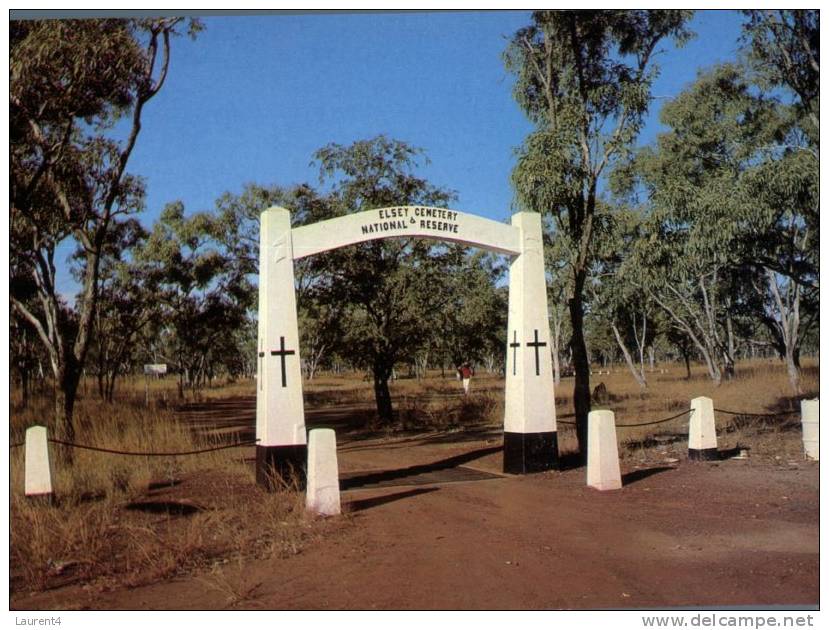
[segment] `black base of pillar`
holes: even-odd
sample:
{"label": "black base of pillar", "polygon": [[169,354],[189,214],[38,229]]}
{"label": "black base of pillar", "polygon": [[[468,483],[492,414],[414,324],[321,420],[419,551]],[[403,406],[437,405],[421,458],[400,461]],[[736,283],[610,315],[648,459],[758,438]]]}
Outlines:
{"label": "black base of pillar", "polygon": [[525,433],[504,432],[503,459],[503,472],[514,474],[524,474],[556,469],[558,464],[557,432]]}
{"label": "black base of pillar", "polygon": [[689,460],[702,461],[714,461],[720,459],[718,448],[709,448],[707,449],[689,449],[688,456]]}
{"label": "black base of pillar", "polygon": [[307,465],[307,445],[273,446],[256,446],[256,483],[272,491],[281,488],[295,488],[299,490],[304,490],[306,485]]}

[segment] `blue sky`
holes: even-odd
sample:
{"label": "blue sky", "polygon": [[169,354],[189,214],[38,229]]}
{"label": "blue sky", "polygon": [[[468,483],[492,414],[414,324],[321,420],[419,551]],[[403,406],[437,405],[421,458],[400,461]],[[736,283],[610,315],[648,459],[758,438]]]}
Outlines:
{"label": "blue sky", "polygon": [[[317,183],[317,170],[309,165],[314,151],[330,142],[346,144],[383,133],[425,149],[432,163],[420,172],[433,183],[458,191],[458,209],[500,220],[510,215],[513,195],[509,181],[514,152],[531,127],[511,97],[512,78],[505,70],[500,56],[510,35],[529,22],[529,12],[492,12],[382,13],[224,16],[204,18],[206,28],[194,42],[184,36],[174,40],[170,74],[162,91],[146,106],[142,131],[128,169],[147,180],[147,208],[140,218],[149,227],[167,202],[182,200],[188,212],[209,210],[224,191],[241,192],[245,183],[274,184]],[[701,11],[691,24],[698,36],[678,52],[668,41],[658,61],[663,71],[652,92],[659,97],[675,96],[696,77],[697,69],[734,58],[742,18],[729,11]],[[650,141],[658,130],[658,109],[666,100],[657,99],[641,141]]]}
{"label": "blue sky", "polygon": [[[346,143],[384,133],[424,148],[432,163],[424,172],[432,182],[458,190],[460,209],[500,219],[509,215],[512,196],[509,180],[514,150],[531,128],[511,96],[512,77],[505,72],[501,58],[508,36],[529,21],[526,12],[277,15],[206,17],[206,29],[194,42],[186,38],[175,39],[170,75],[164,89],[147,107],[142,133],[130,164],[130,170],[147,178],[148,188],[146,221],[151,222],[165,203],[181,198],[189,212],[209,209],[223,191],[239,192],[245,182],[289,184],[316,180],[317,170],[308,166],[314,150],[330,142]],[[656,96],[674,96],[694,78],[699,67],[734,58],[741,17],[730,12],[698,12],[693,27],[699,36],[679,52],[668,42],[659,60],[663,72],[653,91]],[[652,139],[658,123],[655,110],[643,140]]]}

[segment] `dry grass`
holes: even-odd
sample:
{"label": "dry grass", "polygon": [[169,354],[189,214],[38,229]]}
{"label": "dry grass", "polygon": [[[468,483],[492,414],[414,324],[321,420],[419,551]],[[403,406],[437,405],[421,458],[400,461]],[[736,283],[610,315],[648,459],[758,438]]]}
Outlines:
{"label": "dry grass", "polygon": [[[781,414],[774,418],[743,417],[717,413],[721,448],[750,447],[752,454],[790,459],[802,456],[799,428],[799,399],[817,397],[819,389],[819,366],[816,360],[807,358],[803,364],[802,395],[796,398],[791,390],[784,365],[780,361],[760,360],[739,363],[734,379],[715,386],[701,365],[692,366],[691,378],[687,379],[684,366],[668,363],[647,374],[648,388],[641,390],[624,365],[615,366],[611,374],[592,374],[591,387],[604,383],[610,397],[606,404],[594,403],[594,407],[614,410],[622,456],[643,458],[654,454],[681,457],[687,456],[687,415],[659,425],[627,428],[623,426],[662,419],[689,408],[691,399],[700,396],[712,397],[715,408],[735,411]],[[470,396],[462,397],[460,384],[448,373],[443,379],[437,370],[424,380],[400,379],[390,384],[398,417],[393,430],[443,429],[448,430],[478,429],[482,426],[501,427],[503,420],[503,377],[482,373],[473,378]],[[360,377],[335,377],[324,375],[304,385],[306,401],[312,406],[373,405],[372,383]],[[564,421],[559,424],[559,444],[563,453],[577,451],[574,427],[564,423],[574,411],[572,400],[573,378],[564,378],[556,391],[556,413]]]}
{"label": "dry grass", "polygon": [[[189,457],[130,457],[77,450],[73,467],[66,464],[58,452],[52,452],[56,501],[50,505],[23,497],[23,448],[11,451],[11,561],[12,591],[43,589],[77,581],[106,585],[145,583],[198,568],[211,568],[205,579],[233,605],[255,596],[256,584],[244,582],[242,563],[252,557],[283,557],[302,552],[311,537],[348,519],[323,521],[306,518],[301,492],[284,483],[276,493],[268,493],[256,486],[251,463],[241,460],[245,449],[233,449]],[[655,427],[626,428],[622,425],[658,419],[689,408],[691,397],[710,396],[716,408],[761,413],[800,411],[781,364],[758,361],[739,365],[736,378],[715,388],[698,365],[686,381],[684,367],[669,364],[665,373],[649,373],[649,388],[642,392],[624,368],[591,378],[591,387],[604,381],[610,397],[606,407],[615,411],[622,457],[637,460],[669,456],[681,458],[687,454],[687,416]],[[179,398],[175,379],[151,380],[151,406],[146,407],[143,377],[122,383],[116,404],[101,403],[89,395],[78,400],[76,442],[131,451],[187,451],[206,445],[169,406]],[[503,378],[482,373],[473,378],[471,395],[464,397],[459,381],[434,371],[425,380],[399,379],[390,383],[398,421],[386,431],[432,430],[447,431],[497,430],[503,423]],[[750,447],[751,455],[787,461],[803,458],[798,415],[762,419],[717,414],[721,448]],[[373,411],[373,384],[360,376],[321,376],[303,385],[307,407],[355,406],[364,411],[369,425]],[[12,443],[23,441],[25,428],[48,418],[52,407],[43,395],[23,409],[13,396],[10,433]],[[254,396],[254,382],[239,381],[204,390],[199,396],[202,400]],[[572,379],[564,379],[555,394],[558,417],[572,413]],[[818,395],[818,362],[806,360],[803,373],[804,398]],[[563,423],[558,426],[561,453],[577,450],[574,429]]]}
{"label": "dry grass", "polygon": [[[288,555],[300,552],[312,529],[304,514],[301,494],[293,487],[269,494],[256,486],[251,465],[242,461],[243,448],[187,456],[167,457],[126,456],[75,449],[73,465],[68,465],[60,451],[50,446],[55,498],[51,503],[26,498],[23,494],[24,448],[11,451],[11,562],[12,590],[40,590],[77,581],[132,585],[146,583],[235,555]],[[113,405],[87,399],[78,402],[76,443],[127,451],[171,452],[195,450],[210,445],[206,439],[198,437],[170,411],[121,402]],[[43,422],[52,407],[44,398],[11,415],[11,442],[22,442],[26,427]]]}
{"label": "dry grass", "polygon": [[[817,397],[819,390],[819,364],[808,358],[804,361],[802,385],[803,395],[796,397],[790,387],[784,365],[776,361],[758,360],[738,364],[735,378],[718,386],[711,382],[702,366],[692,366],[691,378],[687,380],[685,368],[676,364],[663,366],[664,373],[657,371],[648,374],[648,388],[642,391],[624,366],[618,366],[609,374],[591,376],[591,388],[604,382],[610,398],[606,405],[594,404],[594,408],[605,408],[614,410],[622,456],[646,459],[655,451],[660,455],[681,458],[687,455],[688,416],[684,416],[663,424],[647,427],[624,428],[624,424],[635,424],[658,420],[690,408],[690,399],[701,396],[712,398],[715,408],[734,411],[781,414],[774,418],[759,418],[716,413],[720,449],[750,447],[751,454],[785,459],[802,458],[802,446],[800,433],[799,399]],[[557,392],[557,414],[572,414],[572,379],[566,379]],[[575,431],[567,425],[560,427],[559,444],[563,451],[576,451]],[[798,413],[785,416],[790,410]]]}
{"label": "dry grass", "polygon": [[[805,359],[803,370],[803,396],[794,397],[783,364],[776,361],[758,360],[739,364],[735,378],[716,387],[708,378],[702,365],[692,366],[691,378],[687,380],[684,366],[667,364],[648,374],[648,388],[642,391],[625,367],[619,365],[609,374],[592,374],[591,387],[604,383],[610,397],[605,405],[594,403],[593,408],[608,408],[615,412],[620,442],[634,444],[656,434],[687,430],[687,417],[655,427],[625,428],[621,425],[642,423],[667,417],[689,408],[691,399],[700,396],[711,397],[717,409],[763,413],[799,412],[799,399],[817,396],[819,389],[819,366],[814,359]],[[396,429],[445,428],[467,428],[485,425],[496,427],[502,424],[504,378],[496,375],[482,373],[473,378],[470,396],[462,396],[460,383],[448,376],[443,379],[437,370],[424,380],[400,379],[392,382],[390,386],[398,417]],[[370,382],[358,377],[339,377],[323,376],[304,384],[306,402],[312,407],[347,405],[373,405],[373,390]],[[750,419],[718,414],[718,425],[725,429],[730,426],[744,433],[787,430],[788,424],[782,415],[777,419]],[[556,413],[564,419],[574,411],[572,399],[573,378],[564,378],[556,391]],[[564,433],[564,449],[575,448],[575,440],[570,445],[569,434],[574,432],[562,422],[559,429]]]}
{"label": "dry grass", "polygon": [[40,590],[78,581],[89,582],[102,587],[117,585],[136,586],[211,565],[220,569],[229,558],[262,557],[287,557],[301,552],[314,532],[314,521],[306,518],[300,494],[294,491],[266,492],[256,486],[252,476],[228,466],[225,470],[204,471],[179,483],[130,495],[113,496],[78,504],[39,504],[17,494],[12,497],[12,546],[11,569],[13,590]]}
{"label": "dry grass", "polygon": [[258,589],[262,585],[261,581],[254,580],[246,569],[244,557],[240,555],[231,563],[224,561],[214,563],[209,574],[198,578],[201,582],[224,598],[224,607],[230,607],[254,600]]}
{"label": "dry grass", "polygon": [[[177,452],[193,450],[207,446],[207,440],[199,439],[183,424],[178,422],[171,411],[121,403],[112,405],[93,399],[81,399],[77,405],[75,415],[76,432],[75,443],[133,452]],[[131,457],[78,449],[74,450],[74,466],[67,466],[61,448],[52,446],[53,470],[53,483],[56,494],[71,505],[94,498],[107,497],[131,493],[146,487],[151,480],[175,479],[182,474],[204,466],[208,461],[182,457],[153,458],[145,457]],[[43,398],[34,401],[26,409],[11,415],[11,441],[16,444],[24,441],[26,428],[36,424],[44,424],[51,411],[51,402]],[[12,494],[22,493],[23,450],[15,449],[12,455]],[[206,454],[206,459],[218,460],[211,454]]]}

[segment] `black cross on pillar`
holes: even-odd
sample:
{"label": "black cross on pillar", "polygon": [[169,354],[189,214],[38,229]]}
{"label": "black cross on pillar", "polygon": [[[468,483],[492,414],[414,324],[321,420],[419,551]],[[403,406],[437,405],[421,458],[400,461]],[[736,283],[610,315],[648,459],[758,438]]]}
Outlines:
{"label": "black cross on pillar", "polygon": [[516,355],[517,349],[521,344],[517,342],[517,331],[514,331],[514,341],[508,345],[513,349],[513,375],[516,375]]}
{"label": "black cross on pillar", "polygon": [[280,349],[270,351],[271,356],[280,356],[281,363],[282,383],[283,388],[287,386],[286,373],[286,355],[295,355],[295,350],[285,350],[285,341],[284,336],[280,336]]}
{"label": "black cross on pillar", "polygon": [[547,342],[539,342],[538,335],[538,331],[539,330],[535,329],[534,334],[534,342],[528,342],[526,345],[529,347],[535,347],[535,355],[536,375],[539,376],[540,375],[539,366],[539,347],[547,346]]}

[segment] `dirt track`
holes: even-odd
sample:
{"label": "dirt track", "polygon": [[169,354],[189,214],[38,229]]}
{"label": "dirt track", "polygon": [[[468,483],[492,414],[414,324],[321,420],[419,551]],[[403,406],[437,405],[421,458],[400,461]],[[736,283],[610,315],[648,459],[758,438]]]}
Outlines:
{"label": "dirt track", "polygon": [[625,470],[623,490],[601,493],[584,486],[584,468],[518,477],[501,476],[497,437],[464,442],[461,435],[426,435],[404,439],[343,442],[339,456],[345,486],[361,486],[343,492],[345,523],[313,547],[290,559],[246,560],[241,577],[233,567],[224,574],[225,590],[203,575],[145,587],[90,594],[77,587],[16,600],[15,607],[87,607],[109,609],[204,609],[233,607],[275,609],[495,609],[652,608],[682,606],[814,605],[818,604],[818,466],[814,463],[773,465],[750,460],[660,465]]}

